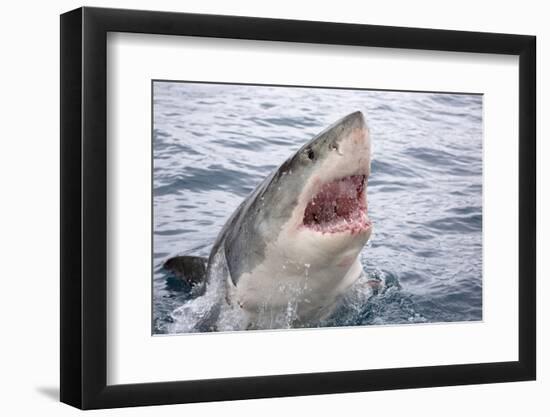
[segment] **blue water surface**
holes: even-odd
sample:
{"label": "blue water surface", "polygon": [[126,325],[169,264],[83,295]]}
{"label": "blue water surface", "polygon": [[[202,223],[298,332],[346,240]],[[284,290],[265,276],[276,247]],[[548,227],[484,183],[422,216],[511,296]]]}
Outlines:
{"label": "blue water surface", "polygon": [[188,331],[191,318],[175,313],[196,296],[185,284],[161,270],[162,263],[172,256],[181,254],[207,256],[216,237],[226,220],[243,199],[273,170],[305,142],[332,123],[351,112],[361,109],[367,118],[373,145],[372,173],[368,185],[369,215],[374,224],[374,233],[360,256],[369,277],[382,277],[386,282],[386,290],[374,297],[357,289],[324,325],[329,326],[475,321],[482,319],[482,95],[209,84],[155,81],[153,89],[154,235],[153,320],[155,333],[175,333]]}

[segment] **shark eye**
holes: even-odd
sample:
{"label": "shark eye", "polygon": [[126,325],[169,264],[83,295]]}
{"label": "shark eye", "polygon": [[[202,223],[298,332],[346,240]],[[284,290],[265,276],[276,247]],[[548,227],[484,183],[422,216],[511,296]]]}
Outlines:
{"label": "shark eye", "polygon": [[311,148],[307,150],[307,155],[310,160],[314,160],[315,156],[315,153],[314,152]]}

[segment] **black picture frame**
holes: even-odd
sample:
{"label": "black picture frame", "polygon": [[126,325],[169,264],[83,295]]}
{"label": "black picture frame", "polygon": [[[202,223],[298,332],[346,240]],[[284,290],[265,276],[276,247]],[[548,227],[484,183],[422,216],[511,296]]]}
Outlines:
{"label": "black picture frame", "polygon": [[[61,15],[61,307],[61,401],[82,409],[89,409],[275,397],[532,380],[536,378],[536,115],[536,38],[532,36],[288,20],[146,11],[94,8],[83,7]],[[108,32],[121,32],[277,41],[514,55],[519,56],[519,243],[519,356],[518,361],[488,363],[282,375],[119,385],[107,385],[107,273],[107,180],[106,41]]]}

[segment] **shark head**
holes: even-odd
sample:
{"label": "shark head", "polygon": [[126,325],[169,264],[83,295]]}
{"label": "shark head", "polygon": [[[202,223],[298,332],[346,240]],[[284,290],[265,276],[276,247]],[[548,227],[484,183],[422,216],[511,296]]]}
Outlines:
{"label": "shark head", "polygon": [[[355,234],[367,233],[371,226],[367,213],[366,187],[370,169],[371,148],[369,135],[363,114],[359,112],[355,112],[340,120],[306,144],[292,159],[290,164],[295,169],[303,171],[303,183],[294,219],[299,215],[298,227],[325,235],[342,233]],[[304,166],[296,169],[295,165]]]}
{"label": "shark head", "polygon": [[[281,210],[290,213],[287,221],[281,228],[279,241],[284,248],[288,258],[299,264],[316,265],[320,268],[329,268],[335,265],[344,268],[351,266],[372,232],[372,224],[368,217],[367,186],[371,168],[371,145],[369,133],[363,114],[359,111],[348,115],[330,126],[303,146],[300,150],[282,165],[277,176],[280,177],[278,187],[293,195],[294,199],[281,199]],[[284,207],[285,203],[293,207]]]}
{"label": "shark head", "polygon": [[270,212],[271,217],[285,220],[280,231],[290,239],[311,241],[317,248],[323,247],[329,252],[331,245],[336,252],[347,242],[356,240],[366,242],[373,227],[367,215],[367,183],[371,167],[371,146],[369,133],[363,114],[359,111],[348,115],[332,125],[302,146],[299,150],[281,165],[260,193],[260,198],[265,200],[268,195],[273,202]]}

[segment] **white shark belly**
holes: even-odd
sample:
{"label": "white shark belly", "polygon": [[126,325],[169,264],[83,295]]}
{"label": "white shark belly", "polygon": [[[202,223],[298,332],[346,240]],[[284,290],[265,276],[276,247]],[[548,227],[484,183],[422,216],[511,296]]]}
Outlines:
{"label": "white shark belly", "polygon": [[236,287],[231,292],[233,301],[248,314],[252,327],[261,328],[278,327],[282,325],[312,324],[328,316],[334,309],[341,297],[346,291],[363,273],[362,267],[358,259],[353,262],[344,266],[334,263],[317,267],[307,264],[296,264],[280,259],[271,258],[259,265],[252,271],[241,276]]}

